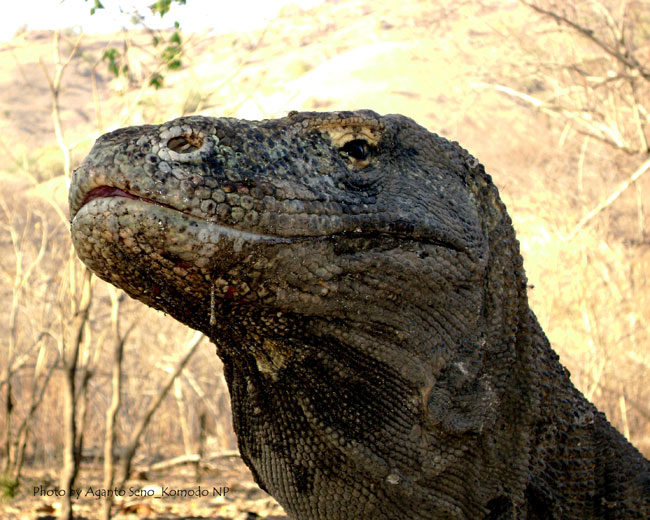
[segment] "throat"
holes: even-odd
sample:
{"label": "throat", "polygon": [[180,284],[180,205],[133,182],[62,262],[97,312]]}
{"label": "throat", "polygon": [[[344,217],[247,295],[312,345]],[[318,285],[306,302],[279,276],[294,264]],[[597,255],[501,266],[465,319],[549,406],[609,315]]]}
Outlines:
{"label": "throat", "polygon": [[[371,363],[360,353],[350,349],[347,345],[326,337],[307,337],[305,341],[265,338],[253,345],[249,343],[234,359],[229,348],[218,348],[227,367],[226,374],[232,400],[233,418],[241,453],[261,484],[267,487],[278,486],[269,472],[280,471],[294,485],[305,489],[322,484],[326,481],[345,482],[352,478],[353,467],[366,467],[376,480],[387,477],[390,471],[389,461],[395,437],[406,435],[418,418],[418,404],[410,400],[396,408],[395,401],[411,391],[400,376],[387,365],[377,361]],[[347,473],[346,479],[334,478],[337,472]],[[351,464],[350,457],[358,459],[360,464]],[[375,453],[377,445],[382,446],[383,453]],[[395,409],[395,416],[385,412]],[[269,468],[268,461],[273,461],[274,468]]]}

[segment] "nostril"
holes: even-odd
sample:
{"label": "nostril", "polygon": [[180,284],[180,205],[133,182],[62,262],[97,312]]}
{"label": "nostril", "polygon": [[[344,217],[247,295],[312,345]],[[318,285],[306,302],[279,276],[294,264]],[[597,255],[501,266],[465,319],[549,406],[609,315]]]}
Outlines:
{"label": "nostril", "polygon": [[167,148],[180,154],[190,153],[200,149],[203,144],[203,137],[192,134],[190,135],[184,135],[171,138],[167,143]]}

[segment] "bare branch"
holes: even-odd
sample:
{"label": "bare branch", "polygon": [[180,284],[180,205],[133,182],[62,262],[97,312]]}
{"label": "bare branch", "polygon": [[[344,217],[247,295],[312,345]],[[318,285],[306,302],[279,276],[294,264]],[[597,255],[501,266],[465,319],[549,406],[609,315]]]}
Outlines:
{"label": "bare branch", "polygon": [[122,489],[126,481],[130,476],[133,457],[140,441],[140,438],[148,425],[153,415],[161,403],[176,379],[193,355],[200,344],[204,337],[202,333],[196,332],[186,348],[185,352],[169,375],[156,397],[150,404],[138,423],[133,430],[122,465],[122,473],[121,480],[117,487]]}
{"label": "bare branch", "polygon": [[43,346],[39,354],[39,359],[36,365],[35,365],[30,407],[26,417],[23,420],[16,435],[16,440],[14,472],[14,481],[19,482],[20,478],[30,431],[31,424],[38,409],[43,401],[47,387],[54,370],[58,367],[58,362],[53,362],[50,366],[38,391],[38,377],[39,367],[44,356],[45,349]]}
{"label": "bare branch", "polygon": [[646,68],[633,57],[624,55],[603,41],[595,35],[593,30],[589,29],[578,24],[561,15],[526,1],[519,0],[525,5],[537,12],[551,18],[557,22],[570,27],[594,43],[608,54],[629,68],[637,71],[645,79],[650,81],[650,70]]}
{"label": "bare branch", "polygon": [[594,119],[588,111],[584,110],[574,110],[560,106],[552,105],[547,104],[544,100],[534,97],[507,86],[480,82],[471,82],[471,87],[488,87],[523,101],[529,104],[550,116],[555,117],[561,116],[578,124],[584,129],[582,130],[577,130],[580,134],[591,137],[616,148],[628,154],[638,154],[638,150],[627,146],[621,136],[616,126],[609,126]]}
{"label": "bare branch", "polygon": [[[67,491],[62,503],[61,516],[62,520],[72,520],[73,516],[71,499],[73,485],[79,469],[79,435],[76,422],[77,403],[75,398],[76,394],[76,380],[79,352],[89,315],[90,308],[92,301],[92,276],[88,268],[82,268],[83,280],[79,299],[74,303],[75,309],[72,324],[72,341],[68,347],[64,342],[61,357],[63,362],[65,375],[64,379],[65,391],[64,422],[64,463],[61,475],[61,488]],[[71,279],[75,279],[72,274]]]}
{"label": "bare branch", "polygon": [[64,72],[67,67],[76,53],[83,38],[83,32],[79,35],[69,55],[65,61],[61,61],[59,49],[59,30],[55,30],[53,44],[54,48],[54,56],[55,74],[53,79],[49,74],[44,64],[41,59],[39,62],[49,85],[52,96],[52,118],[57,142],[63,153],[64,157],[64,171],[66,176],[70,177],[70,150],[65,141],[61,124],[59,100],[61,81]]}
{"label": "bare branch", "polygon": [[562,238],[562,240],[567,241],[572,240],[584,226],[603,210],[613,203],[629,186],[640,178],[644,173],[650,169],[650,159],[647,159],[628,179],[621,183],[617,189],[613,193],[585,215],[575,227],[571,233],[567,236]]}

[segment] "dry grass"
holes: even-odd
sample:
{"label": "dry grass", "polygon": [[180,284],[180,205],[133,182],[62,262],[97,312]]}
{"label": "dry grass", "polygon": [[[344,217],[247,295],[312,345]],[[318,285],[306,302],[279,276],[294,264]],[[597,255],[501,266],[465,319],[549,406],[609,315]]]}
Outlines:
{"label": "dry grass", "polygon": [[[19,288],[16,324],[16,345],[13,356],[3,356],[0,368],[4,378],[7,362],[13,366],[14,413],[18,420],[26,415],[30,404],[30,390],[34,379],[42,378],[48,366],[57,364],[42,404],[33,421],[28,450],[29,457],[36,462],[52,463],[60,458],[62,429],[61,414],[63,402],[60,361],[61,346],[68,342],[70,305],[75,289],[79,287],[79,261],[73,253],[66,227],[55,212],[42,206],[42,199],[21,199],[6,201],[7,221],[2,227],[0,237],[3,300],[11,302],[11,289],[16,271],[16,256],[20,257],[22,272],[37,259],[29,280]],[[230,427],[229,403],[219,362],[207,341],[178,380],[176,393],[167,397],[166,404],[155,417],[142,444],[141,457],[149,458],[173,456],[184,453],[182,423],[177,417],[181,411],[186,417],[191,440],[198,440],[198,415],[206,412],[209,438],[212,450],[235,450],[235,440]],[[134,322],[140,324],[131,335],[126,346],[124,401],[119,417],[118,444],[125,444],[133,426],[151,399],[157,395],[160,385],[191,335],[191,331],[172,320],[124,296],[121,311],[124,330]],[[110,301],[107,284],[95,279],[95,293],[80,355],[80,366],[90,372],[89,413],[86,431],[84,456],[101,458],[105,411],[110,399],[111,353]],[[45,226],[47,230],[47,253],[38,261],[40,238],[36,233]],[[12,233],[23,238],[14,254],[8,239]],[[10,323],[10,306],[3,306],[0,317],[3,323]]]}

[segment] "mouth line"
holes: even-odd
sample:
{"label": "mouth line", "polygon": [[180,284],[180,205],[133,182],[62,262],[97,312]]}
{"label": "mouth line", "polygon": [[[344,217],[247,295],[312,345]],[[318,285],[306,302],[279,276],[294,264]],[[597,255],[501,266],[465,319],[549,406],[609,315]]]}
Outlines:
{"label": "mouth line", "polygon": [[156,201],[146,197],[138,196],[124,190],[114,187],[103,185],[90,190],[84,197],[77,212],[84,206],[91,201],[99,198],[120,197],[136,200],[140,200],[145,202],[177,211],[181,213],[186,213],[170,205]]}
{"label": "mouth line", "polygon": [[[325,240],[337,237],[352,239],[375,238],[386,237],[398,240],[410,240],[419,241],[462,253],[466,251],[464,248],[452,243],[433,237],[420,237],[414,236],[406,232],[395,232],[391,233],[383,231],[373,230],[361,232],[342,231],[328,235],[318,236],[288,237],[284,237],[268,235],[268,238],[272,238],[284,242],[289,242],[297,239],[306,240]],[[200,219],[218,226],[240,232],[255,234],[250,232],[243,231],[231,226],[211,221],[186,212],[172,206],[146,197],[135,195],[122,189],[110,186],[102,185],[91,190],[84,196],[80,205],[76,213],[77,213],[87,204],[95,199],[115,197],[121,197],[134,200],[138,200],[150,204],[169,209],[187,216],[194,219]]]}

